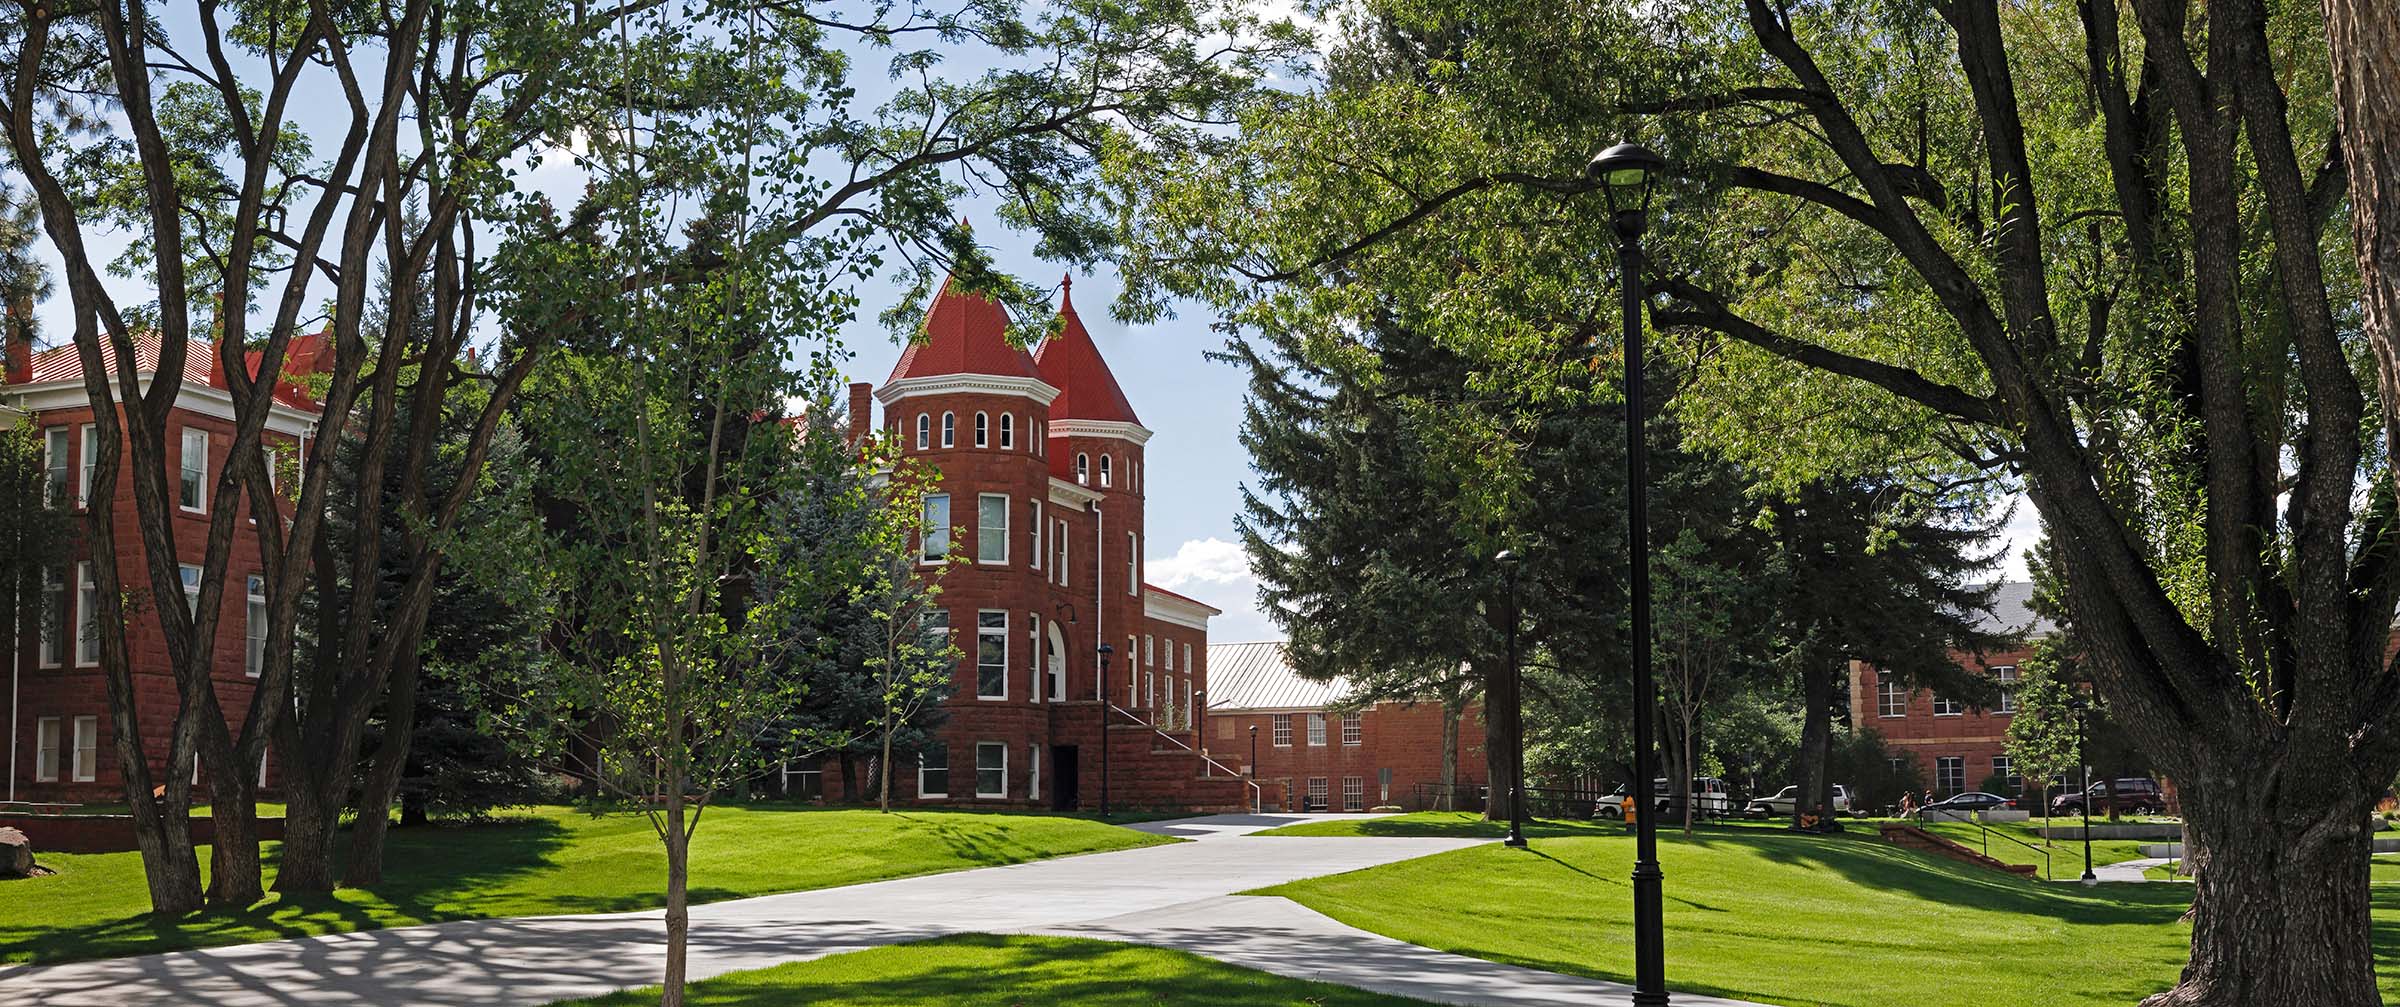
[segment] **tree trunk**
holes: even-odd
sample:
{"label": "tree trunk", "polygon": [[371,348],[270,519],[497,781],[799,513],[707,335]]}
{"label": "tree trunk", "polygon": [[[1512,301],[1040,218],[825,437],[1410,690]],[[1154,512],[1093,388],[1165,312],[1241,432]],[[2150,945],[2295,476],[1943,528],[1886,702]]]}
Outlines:
{"label": "tree trunk", "polygon": [[666,837],[668,871],[665,919],[667,942],[662,990],[661,1007],[683,1007],[687,962],[687,942],[689,927],[687,886],[689,842],[684,826],[684,808],[683,781],[676,780],[667,795],[667,822]]}
{"label": "tree trunk", "polygon": [[[892,719],[887,710],[883,726],[880,754],[877,765],[878,785],[878,804],[880,812],[889,813],[891,805],[891,787]],[[1106,744],[1105,717],[1103,723],[1102,744]],[[886,696],[890,695],[887,687]]]}
{"label": "tree trunk", "polygon": [[1445,701],[1443,709],[1441,782],[1443,786],[1439,801],[1440,811],[1455,811],[1455,792],[1457,784],[1458,752],[1462,703]]}
{"label": "tree trunk", "polygon": [[1474,669],[1484,683],[1486,701],[1484,713],[1486,752],[1489,796],[1485,802],[1484,816],[1487,821],[1507,821],[1510,817],[1513,788],[1521,769],[1516,763],[1516,732],[1521,729],[1519,722],[1520,704],[1514,681],[1505,667],[1493,668],[1498,662],[1488,661]]}
{"label": "tree trunk", "polygon": [[384,731],[363,780],[343,883],[354,888],[380,884],[385,841],[390,823],[390,809],[407,768],[417,710],[417,691],[422,667],[413,639],[395,662],[388,682]]}
{"label": "tree trunk", "polygon": [[[340,806],[338,798],[329,800],[314,780],[296,779],[286,789],[285,833],[279,859],[274,889],[281,893],[326,892],[334,888],[333,847],[336,837]],[[291,776],[321,775],[321,772],[295,771]]]}
{"label": "tree trunk", "polygon": [[1684,832],[1688,838],[1694,832],[1694,800],[1692,790],[1693,778],[1696,774],[1695,767],[1695,723],[1692,715],[1687,711],[1681,720],[1682,771],[1677,777],[1679,790],[1683,804]]}
{"label": "tree trunk", "polygon": [[258,903],[264,896],[254,792],[249,774],[239,767],[208,767],[207,776],[212,791],[211,812],[214,834],[211,846],[211,866],[205,901],[212,906],[244,908]]}
{"label": "tree trunk", "polygon": [[2187,827],[2200,841],[2186,850],[2196,871],[2190,959],[2176,988],[2143,1001],[2143,1007],[2235,1007],[2239,1005],[2308,1005],[2312,1007],[2367,1007],[2380,1004],[2370,926],[2368,872],[2372,842],[2366,824],[2375,797],[2362,793],[2326,812],[2322,803],[2295,796],[2276,808],[2275,797],[2231,782],[2256,775],[2256,763],[2210,778],[2224,785],[2186,790]]}
{"label": "tree trunk", "polygon": [[2376,357],[2388,432],[2395,428],[2388,419],[2400,413],[2400,20],[2381,0],[2325,0],[2326,26],[2333,71],[2332,84],[2350,200],[2353,243],[2362,282],[2363,327]]}
{"label": "tree trunk", "polygon": [[1832,686],[1830,666],[1819,660],[1806,660],[1802,666],[1804,714],[1799,756],[1801,781],[1793,805],[1793,826],[1800,827],[1804,816],[1814,815],[1820,827],[1830,821],[1831,785],[1828,763],[1830,755],[1830,707]]}

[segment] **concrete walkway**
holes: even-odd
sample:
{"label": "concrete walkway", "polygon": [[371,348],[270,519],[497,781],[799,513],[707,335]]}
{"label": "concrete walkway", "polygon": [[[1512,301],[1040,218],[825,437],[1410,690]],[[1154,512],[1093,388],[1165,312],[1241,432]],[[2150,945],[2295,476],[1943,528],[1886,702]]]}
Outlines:
{"label": "concrete walkway", "polygon": [[[1254,837],[1247,833],[1303,819],[1292,815],[1231,815],[1136,826],[1193,842],[708,904],[691,909],[690,970],[693,978],[965,931],[1095,937],[1177,948],[1287,976],[1322,980],[1460,1005],[1628,1005],[1630,988],[1436,952],[1351,928],[1284,899],[1230,896],[1234,892],[1460,849],[1481,841],[1451,839]],[[465,921],[83,963],[0,969],[0,1004],[107,1007],[174,1003],[224,1007],[530,1005],[655,983],[661,969],[663,937],[659,911],[641,913]],[[1745,1007],[1736,1002],[1679,994],[1676,1003],[1706,1007]]]}
{"label": "concrete walkway", "polygon": [[2145,871],[2150,868],[2168,865],[2177,862],[2170,858],[2143,858],[2096,866],[2091,870],[2098,882],[2121,882],[2144,883],[2154,880],[2145,876]]}

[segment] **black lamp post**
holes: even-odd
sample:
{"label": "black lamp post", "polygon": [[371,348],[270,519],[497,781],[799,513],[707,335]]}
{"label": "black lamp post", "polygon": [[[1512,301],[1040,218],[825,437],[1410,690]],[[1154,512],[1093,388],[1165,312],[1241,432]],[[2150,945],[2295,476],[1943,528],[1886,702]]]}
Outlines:
{"label": "black lamp post", "polygon": [[1103,692],[1101,699],[1099,740],[1102,768],[1100,814],[1106,816],[1110,810],[1109,790],[1110,776],[1109,766],[1111,749],[1109,734],[1112,704],[1105,698],[1105,688],[1113,646],[1103,642],[1098,648],[1100,670]]}
{"label": "black lamp post", "polygon": [[2080,880],[2087,885],[2096,884],[2097,880],[2092,864],[2092,841],[2089,803],[2091,795],[2091,769],[2087,748],[2088,701],[2078,695],[2070,699],[2070,705],[2076,714],[2077,730],[2077,752],[2082,771],[2082,793],[2078,803],[2081,814],[2084,857],[2084,870]]}
{"label": "black lamp post", "polygon": [[1657,861],[1654,805],[1647,799],[1654,773],[1652,710],[1655,694],[1651,662],[1651,605],[1648,560],[1645,409],[1643,401],[1643,255],[1640,244],[1657,177],[1666,163],[1659,155],[1635,143],[1620,143],[1601,152],[1587,165],[1586,174],[1599,183],[1611,215],[1620,261],[1625,358],[1628,505],[1633,673],[1634,792],[1644,794],[1636,828],[1637,850],[1631,877],[1634,900],[1636,1007],[1662,1007],[1669,1002],[1663,979],[1663,876]]}
{"label": "black lamp post", "polygon": [[1519,613],[1517,580],[1520,558],[1513,551],[1503,550],[1493,558],[1503,573],[1507,596],[1506,658],[1510,680],[1511,708],[1508,713],[1512,740],[1511,777],[1507,792],[1509,803],[1509,833],[1503,845],[1514,848],[1524,848],[1527,844],[1523,830],[1525,812],[1523,759],[1525,751],[1523,732],[1522,678],[1518,650]]}
{"label": "black lamp post", "polygon": [[[1247,774],[1253,782],[1257,779],[1256,765],[1257,761],[1258,727],[1255,723],[1248,727],[1250,746],[1250,760],[1246,767]],[[1254,785],[1254,814],[1262,812],[1263,793]]]}

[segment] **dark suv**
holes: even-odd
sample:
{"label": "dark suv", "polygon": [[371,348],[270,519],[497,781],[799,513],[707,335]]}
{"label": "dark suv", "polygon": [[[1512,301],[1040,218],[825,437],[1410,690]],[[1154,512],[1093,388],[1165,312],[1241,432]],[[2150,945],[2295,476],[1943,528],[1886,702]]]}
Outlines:
{"label": "dark suv", "polygon": [[2086,792],[2063,794],[2054,800],[2050,809],[2053,816],[2074,815],[2083,813],[2088,799],[2090,814],[2105,815],[2113,808],[2120,814],[2143,815],[2159,813],[2165,809],[2164,799],[2157,782],[2147,778],[2120,778],[2115,780],[2112,799],[2109,781],[2095,781]]}

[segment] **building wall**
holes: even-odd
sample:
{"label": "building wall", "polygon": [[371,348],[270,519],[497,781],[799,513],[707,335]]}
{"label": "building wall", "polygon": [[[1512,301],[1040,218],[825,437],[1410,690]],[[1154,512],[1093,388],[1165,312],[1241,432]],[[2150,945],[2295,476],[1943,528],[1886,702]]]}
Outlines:
{"label": "building wall", "polygon": [[[2014,715],[1997,705],[1989,709],[1967,706],[1955,713],[1937,713],[1937,695],[1929,689],[1916,689],[1906,694],[1905,705],[1895,713],[1887,713],[1881,700],[1883,679],[1879,669],[1863,662],[1852,662],[1850,673],[1852,723],[1856,728],[1877,730],[1896,753],[1913,761],[1921,771],[1927,790],[1939,795],[1982,788],[1986,778],[1998,771],[1993,759],[2006,757],[2006,732]],[[1961,666],[1987,676],[2021,668],[2031,651],[2021,650],[1989,655],[1954,654]],[[1957,778],[1948,786],[1940,773],[1941,759],[1959,759]],[[2026,787],[2038,788],[2038,781],[2021,781],[2016,796]]]}
{"label": "building wall", "polygon": [[[1311,778],[1325,779],[1328,811],[1363,810],[1384,805],[1411,806],[1416,785],[1442,782],[1442,709],[1438,703],[1403,704],[1386,702],[1359,712],[1360,743],[1344,744],[1341,715],[1320,709],[1211,711],[1204,734],[1211,753],[1247,767],[1251,762],[1251,728],[1256,728],[1256,777],[1283,789],[1285,810],[1302,810]],[[1479,706],[1464,711],[1459,723],[1456,783],[1461,786],[1479,786],[1489,778],[1482,746]],[[1345,807],[1344,780],[1359,778],[1363,791],[1359,808]],[[1307,724],[1311,715],[1325,717],[1325,744],[1310,745]],[[1278,716],[1290,717],[1290,745],[1274,744],[1274,722]]]}
{"label": "building wall", "polygon": [[[15,774],[18,799],[116,803],[125,797],[105,677],[97,663],[79,662],[74,629],[83,619],[76,564],[66,571],[66,622],[61,663],[44,666],[37,633],[20,642]],[[125,447],[111,510],[119,562],[118,575],[128,597],[126,643],[138,727],[154,774],[163,772],[174,715],[180,704],[158,615],[132,487],[130,448]],[[259,569],[256,530],[246,515],[236,519],[211,660],[218,701],[237,732],[255,686],[245,672],[247,611],[246,580]],[[227,461],[234,430],[231,421],[185,409],[171,411],[165,438],[170,498],[177,488],[184,428],[208,431],[207,494],[211,495]],[[82,430],[94,415],[89,408],[45,410],[31,417],[33,427],[68,430],[69,494],[77,492],[83,460]],[[178,563],[198,566],[204,562],[210,517],[176,508],[171,521]],[[95,718],[96,764],[92,781],[75,781],[71,752],[75,717]],[[57,781],[37,781],[40,719],[54,717],[59,721],[59,768]],[[267,440],[290,458],[295,442],[270,433]],[[91,553],[79,543],[73,552],[77,566]],[[80,538],[85,529],[79,506],[76,532]],[[269,783],[275,782],[270,754]]]}

